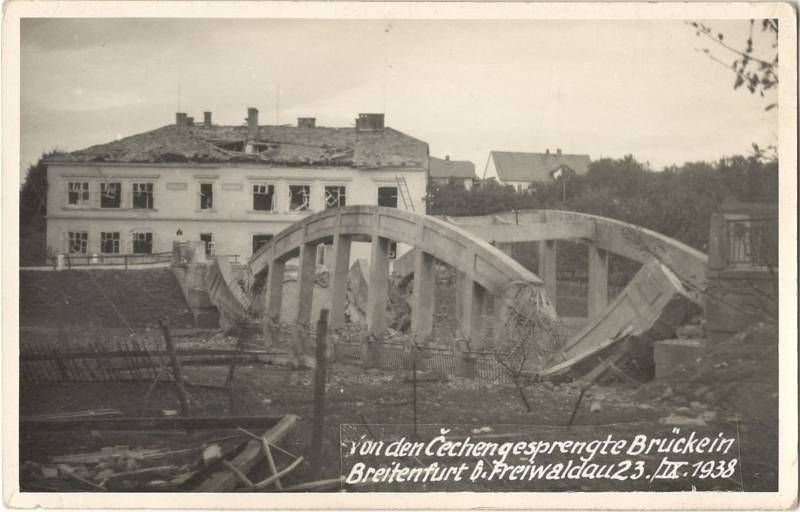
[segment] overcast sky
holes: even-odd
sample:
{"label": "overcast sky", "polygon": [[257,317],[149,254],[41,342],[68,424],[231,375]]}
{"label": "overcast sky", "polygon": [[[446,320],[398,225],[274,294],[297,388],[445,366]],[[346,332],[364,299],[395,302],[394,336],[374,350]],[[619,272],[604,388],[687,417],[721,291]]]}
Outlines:
{"label": "overcast sky", "polygon": [[[351,126],[358,112],[385,112],[387,125],[430,143],[431,155],[473,160],[480,176],[490,150],[535,151],[560,148],[566,153],[588,153],[593,159],[631,154],[657,168],[692,160],[709,160],[750,151],[751,143],[777,144],[777,114],[763,109],[771,100],[732,90],[733,74],[696,49],[709,46],[681,21],[372,21],[107,19],[103,20],[24,20],[22,27],[22,164],[26,167],[48,148],[74,150],[173,123],[177,109],[201,119],[203,110],[212,110],[216,124],[241,124],[250,105],[261,110],[261,124],[293,123],[298,116],[316,117],[321,126]],[[725,32],[725,42],[740,45],[747,38],[748,21],[708,22]],[[280,86],[280,109],[275,107]],[[718,53],[730,62],[732,54]]]}

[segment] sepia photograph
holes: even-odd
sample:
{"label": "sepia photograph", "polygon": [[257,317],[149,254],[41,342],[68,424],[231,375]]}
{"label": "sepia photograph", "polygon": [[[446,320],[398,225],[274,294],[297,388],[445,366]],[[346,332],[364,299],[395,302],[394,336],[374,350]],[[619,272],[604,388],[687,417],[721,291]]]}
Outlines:
{"label": "sepia photograph", "polygon": [[[211,506],[202,496],[167,502],[166,494],[239,493],[214,504],[230,508],[249,493],[249,506],[286,508],[341,503],[401,507],[495,507],[530,493],[544,493],[552,506],[627,507],[623,492],[682,499],[700,509],[704,497],[776,508],[797,500],[796,159],[796,17],[789,3],[744,4],[601,9],[596,16],[568,5],[329,5],[231,7],[147,2],[114,16],[105,2],[95,14],[75,2],[47,2],[62,10],[13,1],[3,27],[4,182],[4,283],[3,315],[4,405],[16,416],[3,427],[6,506],[64,505],[81,496],[147,493],[148,506]],[[460,497],[405,502],[431,491]]]}

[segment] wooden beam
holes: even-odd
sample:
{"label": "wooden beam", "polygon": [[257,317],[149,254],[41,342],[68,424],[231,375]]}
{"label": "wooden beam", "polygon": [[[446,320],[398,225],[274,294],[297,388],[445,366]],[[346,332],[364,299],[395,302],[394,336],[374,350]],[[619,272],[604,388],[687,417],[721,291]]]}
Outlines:
{"label": "wooden beam", "polygon": [[[194,492],[224,492],[234,490],[239,482],[237,475],[225,468],[212,474],[196,488]],[[253,468],[261,457],[263,452],[262,441],[255,439],[247,443],[243,451],[229,462],[243,474],[247,475]],[[279,419],[262,437],[270,444],[275,444],[285,437],[295,425],[299,418],[290,414]]]}

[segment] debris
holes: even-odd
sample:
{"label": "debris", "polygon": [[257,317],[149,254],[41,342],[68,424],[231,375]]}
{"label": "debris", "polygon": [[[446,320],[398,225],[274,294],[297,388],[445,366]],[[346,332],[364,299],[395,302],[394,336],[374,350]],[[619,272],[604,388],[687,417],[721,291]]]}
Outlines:
{"label": "debris", "polygon": [[217,444],[213,444],[204,448],[202,455],[203,460],[206,465],[213,461],[221,458],[222,454],[220,446]]}
{"label": "debris", "polygon": [[591,403],[590,408],[590,412],[597,412],[601,410],[602,408],[601,403],[597,401],[595,401]]}
{"label": "debris", "polygon": [[704,411],[706,408],[706,406],[698,401],[694,401],[690,402],[690,408],[694,411],[701,412],[699,411]]}
{"label": "debris", "polygon": [[162,410],[162,415],[165,416],[178,416],[178,411],[176,410]]}

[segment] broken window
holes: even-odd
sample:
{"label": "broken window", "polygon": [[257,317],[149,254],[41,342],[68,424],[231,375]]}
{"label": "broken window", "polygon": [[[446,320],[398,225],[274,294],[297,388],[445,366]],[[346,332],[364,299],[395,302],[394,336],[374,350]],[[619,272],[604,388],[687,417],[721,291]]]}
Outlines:
{"label": "broken window", "polygon": [[68,243],[69,241],[68,252],[71,254],[87,254],[88,250],[88,232],[84,231],[71,232],[68,233]]}
{"label": "broken window", "polygon": [[101,182],[100,187],[100,192],[101,208],[120,208],[121,204],[121,184],[117,182],[107,183],[109,182]]}
{"label": "broken window", "polygon": [[210,258],[210,257],[214,256],[215,252],[215,245],[213,241],[213,233],[200,233],[200,239],[203,243],[204,241],[206,256]]}
{"label": "broken window", "polygon": [[253,235],[252,240],[252,246],[253,254],[255,254],[260,247],[270,241],[274,236],[270,234],[259,234],[257,235]]}
{"label": "broken window", "polygon": [[326,186],[324,194],[325,198],[325,208],[334,208],[346,206],[346,188],[343,186]]}
{"label": "broken window", "polygon": [[290,211],[306,211],[310,209],[310,185],[290,185]]}
{"label": "broken window", "polygon": [[200,210],[213,209],[213,185],[210,183],[200,183]]}
{"label": "broken window", "polygon": [[132,236],[132,248],[134,254],[152,254],[153,236],[152,232],[134,232]]}
{"label": "broken window", "polygon": [[153,183],[133,183],[133,208],[138,209],[154,209]]}
{"label": "broken window", "polygon": [[378,206],[389,207],[397,208],[397,199],[398,191],[397,187],[378,187]]}
{"label": "broken window", "polygon": [[253,210],[258,211],[272,211],[274,206],[274,185],[258,184],[253,184]]}
{"label": "broken window", "polygon": [[107,254],[118,254],[120,251],[120,232],[101,232],[100,247],[100,252]]}
{"label": "broken window", "polygon": [[89,182],[81,181],[76,182],[68,182],[68,196],[67,200],[69,205],[88,205],[90,199]]}

